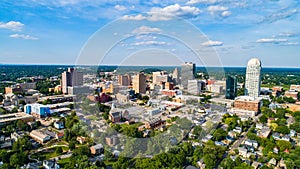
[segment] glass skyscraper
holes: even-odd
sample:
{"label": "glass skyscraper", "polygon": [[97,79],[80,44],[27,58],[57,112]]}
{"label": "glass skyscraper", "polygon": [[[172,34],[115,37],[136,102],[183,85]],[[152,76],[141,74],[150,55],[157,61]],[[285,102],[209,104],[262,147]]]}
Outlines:
{"label": "glass skyscraper", "polygon": [[234,100],[237,94],[237,81],[235,77],[231,76],[227,76],[226,81],[226,94],[225,92],[226,99],[229,99]]}

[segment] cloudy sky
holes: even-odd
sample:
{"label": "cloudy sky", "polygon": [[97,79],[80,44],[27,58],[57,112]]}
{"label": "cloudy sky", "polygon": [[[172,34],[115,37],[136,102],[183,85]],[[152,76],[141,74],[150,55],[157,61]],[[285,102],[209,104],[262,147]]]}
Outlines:
{"label": "cloudy sky", "polygon": [[[171,60],[176,64],[183,61],[194,61],[198,64],[232,66],[245,66],[248,60],[253,57],[259,57],[265,67],[300,67],[299,55],[300,51],[300,2],[296,0],[175,0],[153,0],[149,1],[135,0],[24,0],[15,1],[2,0],[0,4],[0,63],[7,64],[73,64],[80,63],[95,64],[99,63],[112,64],[138,64],[145,65],[159,62],[163,65],[171,65]],[[220,64],[210,64],[212,57],[219,57]],[[92,60],[96,55],[105,58]],[[194,57],[200,57],[201,63],[196,61]]]}

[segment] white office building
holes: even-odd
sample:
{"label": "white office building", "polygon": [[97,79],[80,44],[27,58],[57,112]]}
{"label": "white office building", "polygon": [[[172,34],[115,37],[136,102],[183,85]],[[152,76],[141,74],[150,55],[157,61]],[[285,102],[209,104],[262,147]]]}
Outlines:
{"label": "white office building", "polygon": [[202,85],[201,81],[195,80],[188,80],[188,93],[190,93],[196,95],[200,94],[201,92],[201,83]]}
{"label": "white office building", "polygon": [[260,93],[261,83],[261,61],[257,58],[252,58],[254,59],[250,59],[247,66],[246,74],[245,91],[245,95],[248,96],[255,98],[259,97]]}

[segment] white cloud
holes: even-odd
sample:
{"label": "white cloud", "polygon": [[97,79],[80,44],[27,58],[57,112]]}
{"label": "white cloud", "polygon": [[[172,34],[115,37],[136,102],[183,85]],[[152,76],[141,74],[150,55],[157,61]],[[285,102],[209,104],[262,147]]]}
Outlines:
{"label": "white cloud", "polygon": [[21,31],[24,25],[23,23],[14,21],[10,21],[6,23],[2,22],[0,22],[0,28],[7,29],[14,31]]}
{"label": "white cloud", "polygon": [[210,6],[206,9],[210,12],[217,12],[224,11],[228,10],[228,8],[223,6],[215,5],[214,6]]}
{"label": "white cloud", "polygon": [[213,4],[221,1],[219,0],[190,0],[185,4],[189,4],[189,5],[193,4],[204,3]]}
{"label": "white cloud", "polygon": [[295,45],[299,45],[299,43],[297,42],[289,42],[284,44],[294,46]]}
{"label": "white cloud", "polygon": [[138,42],[131,44],[135,46],[148,45],[166,45],[167,43],[166,42],[158,41],[140,41],[142,42]]}
{"label": "white cloud", "polygon": [[142,20],[146,19],[146,17],[140,14],[134,16],[132,15],[125,15],[121,18],[124,20]]}
{"label": "white cloud", "polygon": [[231,15],[232,14],[231,11],[223,11],[221,14],[222,17],[227,17]]}
{"label": "white cloud", "polygon": [[146,19],[152,21],[164,21],[171,20],[175,17],[189,18],[193,18],[195,17],[202,12],[199,8],[190,6],[182,6],[178,4],[173,4],[175,5],[170,5],[163,8],[159,7],[155,7],[151,8],[149,12],[148,11],[146,16],[139,14],[134,16],[128,15],[123,16],[123,19],[126,20],[142,20]]}
{"label": "white cloud", "polygon": [[[286,33],[281,33],[278,35],[276,36],[281,37],[295,37],[300,35],[300,33],[294,32],[284,32]],[[276,37],[275,35],[274,37]]]}
{"label": "white cloud", "polygon": [[39,38],[35,37],[29,35],[19,34],[13,34],[8,37],[15,38],[19,38],[27,40],[39,40],[37,39]]}
{"label": "white cloud", "polygon": [[231,15],[231,11],[228,11],[228,7],[226,7],[218,5],[215,5],[207,7],[207,9],[210,13],[212,15],[217,15],[223,17],[227,17]]}
{"label": "white cloud", "polygon": [[269,38],[261,38],[263,39],[259,39],[255,42],[260,43],[275,43],[288,42],[288,40],[287,39],[283,39]]}
{"label": "white cloud", "polygon": [[127,9],[125,6],[119,5],[115,5],[114,8],[120,11],[123,11]]}
{"label": "white cloud", "polygon": [[150,15],[149,21],[150,20],[156,21],[159,20],[170,20],[174,17],[192,18],[197,16],[197,15],[201,13],[201,11],[199,8],[190,6],[180,6],[179,4],[175,4],[163,8],[155,7],[151,8],[151,10],[146,14]]}
{"label": "white cloud", "polygon": [[136,34],[145,33],[158,33],[162,31],[160,28],[150,27],[146,26],[142,26],[138,28],[137,28],[132,31],[132,33]]}
{"label": "white cloud", "polygon": [[222,46],[224,43],[220,41],[214,41],[211,40],[204,42],[200,45],[205,46]]}
{"label": "white cloud", "polygon": [[158,38],[156,36],[152,36],[149,34],[147,35],[138,35],[137,34],[136,39],[141,40],[147,41],[152,40],[154,40]]}

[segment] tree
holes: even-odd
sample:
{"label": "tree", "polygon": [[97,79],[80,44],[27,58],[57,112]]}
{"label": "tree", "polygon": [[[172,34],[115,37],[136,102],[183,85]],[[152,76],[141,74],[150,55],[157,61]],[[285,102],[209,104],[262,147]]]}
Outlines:
{"label": "tree", "polygon": [[300,132],[300,123],[298,122],[294,122],[296,123],[291,124],[290,128],[294,130],[298,133]]}
{"label": "tree", "polygon": [[24,164],[26,160],[26,157],[24,153],[23,152],[19,152],[14,154],[10,157],[10,165],[16,167],[14,168],[18,168]]}
{"label": "tree", "polygon": [[227,134],[227,132],[220,128],[216,130],[213,134],[213,140],[218,141],[220,141],[226,138]]}
{"label": "tree", "polygon": [[221,162],[220,166],[224,168],[222,169],[233,169],[235,167],[235,163],[230,157],[227,157]]}
{"label": "tree", "polygon": [[280,151],[283,151],[287,149],[290,150],[292,148],[292,144],[290,142],[282,140],[280,140],[276,142],[277,146],[279,147]]}
{"label": "tree", "polygon": [[8,163],[9,161],[9,155],[7,151],[5,150],[1,150],[0,153],[0,161],[2,161],[4,163]]}
{"label": "tree", "polygon": [[62,147],[56,147],[55,153],[58,155],[62,153],[63,151]]}
{"label": "tree", "polygon": [[286,126],[280,126],[276,127],[275,131],[283,134],[289,134],[290,132],[289,128]]}
{"label": "tree", "polygon": [[262,123],[267,123],[268,118],[264,115],[263,115],[259,117],[259,121]]}
{"label": "tree", "polygon": [[271,104],[270,100],[266,99],[263,99],[262,102],[264,107],[269,107],[270,103]]}
{"label": "tree", "polygon": [[74,141],[70,141],[69,144],[69,146],[68,146],[70,150],[74,150],[76,145],[76,142]]}
{"label": "tree", "polygon": [[77,156],[81,156],[85,155],[89,156],[90,154],[90,150],[88,146],[81,146],[77,148],[73,151],[73,155]]}
{"label": "tree", "polygon": [[261,109],[262,114],[266,116],[267,118],[274,117],[275,117],[275,114],[271,109],[263,107]]}
{"label": "tree", "polygon": [[193,131],[192,135],[193,133],[196,137],[197,139],[199,137],[202,131],[202,130],[201,126],[195,126],[193,130]]}
{"label": "tree", "polygon": [[0,95],[0,102],[3,102],[4,98],[3,95]]}

